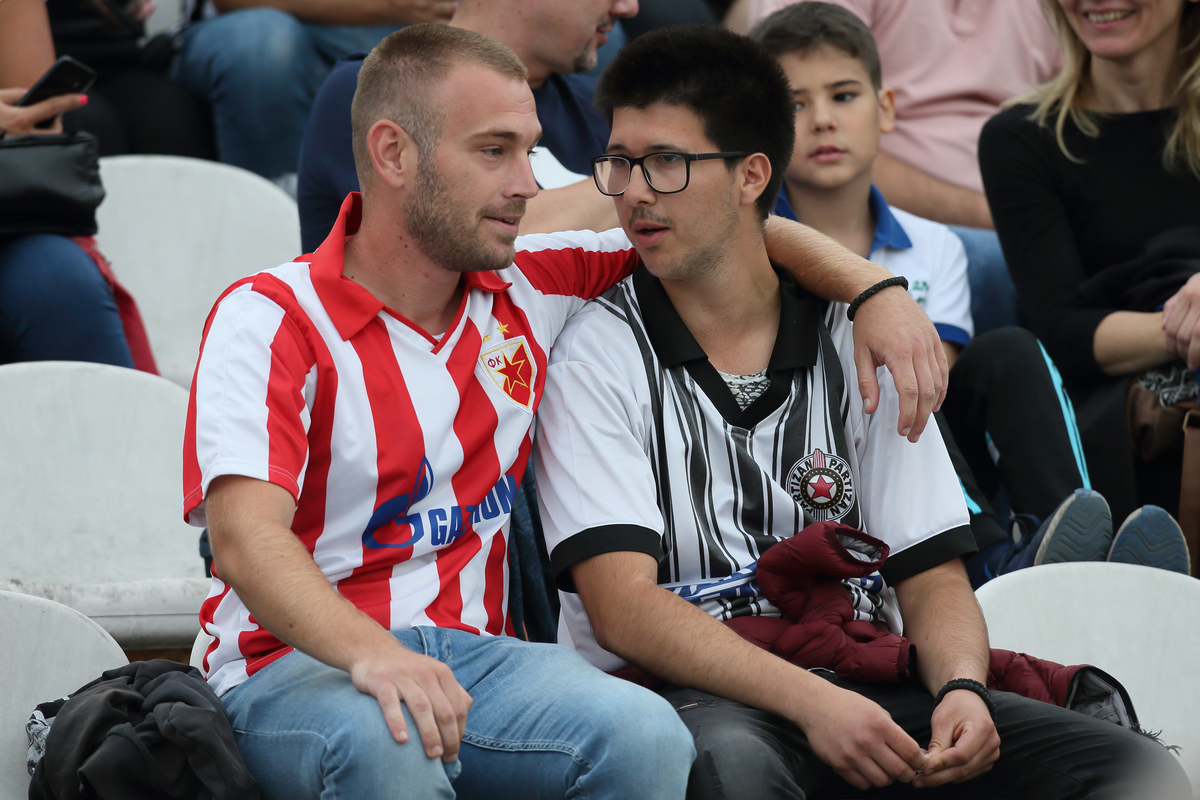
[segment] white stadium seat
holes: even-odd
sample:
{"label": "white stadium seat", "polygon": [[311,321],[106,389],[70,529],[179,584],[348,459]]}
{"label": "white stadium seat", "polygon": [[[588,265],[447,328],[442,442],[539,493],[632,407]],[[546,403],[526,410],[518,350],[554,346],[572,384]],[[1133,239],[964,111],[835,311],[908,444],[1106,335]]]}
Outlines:
{"label": "white stadium seat", "polygon": [[1200,580],[1172,572],[1123,563],[1089,562],[1044,565],[1014,572],[988,582],[977,591],[993,647],[1024,652],[1064,664],[1092,664],[1117,678],[1128,690],[1143,729],[1161,732],[1162,742],[1181,746],[1181,761],[1195,789],[1200,788],[1200,686],[1195,679],[1200,663],[1200,628],[1195,624],[1200,607]]}
{"label": "white stadium seat", "polygon": [[215,639],[202,629],[197,635],[193,643],[189,658],[189,664],[202,672],[204,671],[203,659],[205,652],[209,646]]}
{"label": "white stadium seat", "polygon": [[0,589],[45,597],[67,604],[98,621],[126,649],[188,647],[199,629],[198,612],[209,585],[197,547],[198,531],[182,520],[182,445],[188,393],[165,379],[130,369],[74,362],[35,362],[0,366],[0,490]]}
{"label": "white stadium seat", "polygon": [[137,300],[160,373],[183,387],[190,387],[205,319],[221,292],[239,278],[290,261],[301,254],[297,204],[274,184],[248,171],[218,163],[170,156],[121,156],[101,159],[100,169],[107,196],[97,211],[99,247],[109,260],[118,279]]}
{"label": "white stadium seat", "polygon": [[45,599],[0,591],[0,671],[5,685],[0,694],[0,800],[24,800],[28,796],[29,776],[26,770],[26,747],[25,722],[38,704],[63,697],[100,676],[102,672],[128,664],[118,644],[97,624],[78,612]]}
{"label": "white stadium seat", "polygon": [[155,9],[145,21],[145,38],[149,39],[158,34],[170,31],[181,23],[184,17],[184,0],[155,0]]}

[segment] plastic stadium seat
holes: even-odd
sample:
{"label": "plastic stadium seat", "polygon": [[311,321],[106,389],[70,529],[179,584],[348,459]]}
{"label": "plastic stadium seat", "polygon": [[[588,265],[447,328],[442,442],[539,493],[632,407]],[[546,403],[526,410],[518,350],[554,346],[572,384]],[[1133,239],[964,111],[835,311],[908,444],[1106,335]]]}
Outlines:
{"label": "plastic stadium seat", "polygon": [[192,646],[189,659],[189,664],[204,673],[203,659],[205,652],[210,644],[214,641],[214,637],[202,630],[197,635]]}
{"label": "plastic stadium seat", "polygon": [[197,532],[182,520],[182,444],[188,393],[165,379],[130,369],[74,362],[36,362],[0,366],[0,512],[0,589],[51,598],[95,618],[126,649],[189,647],[199,629],[197,614],[209,587],[197,549]]}
{"label": "plastic stadium seat", "polygon": [[1200,607],[1200,580],[1173,572],[1120,563],[1088,562],[1044,565],[1007,574],[983,585],[977,592],[993,647],[1019,651],[1067,664],[1090,663],[1113,675],[1127,687],[1143,729],[1161,732],[1162,742],[1181,746],[1181,762],[1195,789],[1200,787],[1200,725],[1195,717],[1200,706],[1200,685],[1194,680],[1200,659],[1200,628],[1194,623]]}
{"label": "plastic stadium seat", "polygon": [[0,675],[4,675],[4,689],[0,694],[0,800],[23,800],[28,796],[29,776],[26,770],[26,749],[25,722],[38,704],[65,696],[98,677],[103,672],[128,663],[118,644],[97,624],[78,612],[45,599],[0,591]]}
{"label": "plastic stadium seat", "polygon": [[184,19],[184,0],[155,0],[155,9],[145,21],[145,35],[147,39],[161,33],[169,31]]}
{"label": "plastic stadium seat", "polygon": [[101,159],[101,175],[107,195],[97,212],[99,246],[112,264],[117,277],[137,300],[161,375],[187,388],[193,375],[205,319],[219,295],[235,280],[289,261],[300,255],[299,221],[295,202],[274,184],[248,171],[219,163],[169,156],[123,156]]}

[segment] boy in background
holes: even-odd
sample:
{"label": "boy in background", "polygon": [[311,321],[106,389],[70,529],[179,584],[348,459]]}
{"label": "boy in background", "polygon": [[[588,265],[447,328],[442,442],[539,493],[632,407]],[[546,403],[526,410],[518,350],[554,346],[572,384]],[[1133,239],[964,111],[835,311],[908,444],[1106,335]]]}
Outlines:
{"label": "boy in background", "polygon": [[[870,30],[855,14],[827,2],[801,2],[781,9],[763,20],[750,35],[781,64],[791,84],[796,112],[796,142],[774,213],[804,223],[908,280],[908,291],[933,320],[952,370],[947,399],[937,419],[965,494],[979,555],[969,565],[975,587],[1001,573],[1036,564],[1108,558],[1113,549],[1113,527],[1107,503],[1090,485],[1072,410],[1053,365],[1031,332],[1016,327],[993,330],[974,341],[967,259],[961,240],[946,226],[890,207],[870,178],[882,135],[895,128],[894,92],[883,86],[879,56]],[[1124,527],[1133,538],[1183,542],[1169,515],[1136,511]],[[988,502],[1002,485],[1015,516],[1012,536],[1001,528]],[[1144,548],[1121,547],[1114,552],[1135,553]]]}

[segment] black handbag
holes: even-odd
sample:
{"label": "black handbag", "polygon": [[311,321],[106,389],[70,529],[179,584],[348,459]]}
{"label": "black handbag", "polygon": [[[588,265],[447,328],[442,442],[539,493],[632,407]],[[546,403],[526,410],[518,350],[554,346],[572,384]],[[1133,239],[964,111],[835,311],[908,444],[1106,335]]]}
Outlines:
{"label": "black handbag", "polygon": [[91,236],[98,230],[94,212],[105,196],[99,173],[97,141],[90,133],[79,132],[70,134],[28,135],[0,139],[0,237],[38,233],[51,233],[69,236]]}

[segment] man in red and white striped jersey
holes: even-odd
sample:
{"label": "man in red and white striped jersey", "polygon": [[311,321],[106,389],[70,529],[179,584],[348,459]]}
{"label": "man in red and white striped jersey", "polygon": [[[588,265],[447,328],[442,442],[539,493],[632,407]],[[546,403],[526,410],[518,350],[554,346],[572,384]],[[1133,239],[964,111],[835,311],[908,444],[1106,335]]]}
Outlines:
{"label": "man in red and white striped jersey", "polygon": [[[512,499],[527,464],[532,418],[542,394],[548,350],[570,315],[637,267],[637,253],[620,231],[529,236],[513,247],[526,200],[537,193],[527,154],[541,135],[523,65],[507,48],[473,32],[440,26],[414,26],[387,37],[364,62],[353,107],[354,151],[363,195],[348,196],[332,233],[315,253],[240,281],[222,295],[209,318],[193,384],[185,446],[185,517],[210,529],[215,557],[213,588],[201,611],[202,625],[216,638],[204,657],[205,672],[228,709],[242,754],[267,796],[501,796],[682,797],[694,751],[690,736],[666,702],[639,687],[608,677],[566,648],[516,641],[506,617],[506,536]],[[860,367],[870,385],[876,359],[905,364],[915,387],[898,428],[915,438],[945,383],[936,334],[917,305],[899,293],[876,305],[876,339],[892,353],[865,348]],[[817,288],[846,300],[881,277],[877,269],[798,229],[773,234],[784,262],[808,271],[825,259],[840,269]]]}

